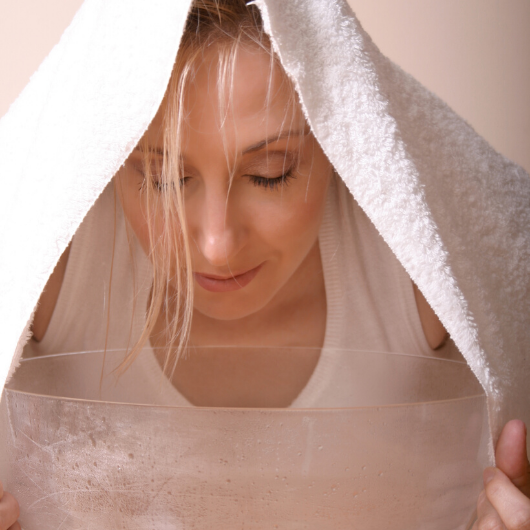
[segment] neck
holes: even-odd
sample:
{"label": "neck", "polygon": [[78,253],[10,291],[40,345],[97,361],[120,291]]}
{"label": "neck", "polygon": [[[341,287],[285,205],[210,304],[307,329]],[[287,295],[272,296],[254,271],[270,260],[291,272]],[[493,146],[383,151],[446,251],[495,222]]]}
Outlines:
{"label": "neck", "polygon": [[[306,385],[317,364],[324,341],[326,320],[326,296],[319,248],[317,243],[284,288],[261,310],[244,318],[231,321],[221,321],[207,317],[197,311],[194,312],[190,341],[190,345],[194,346],[193,354],[181,360],[171,379],[172,383],[192,404],[207,406],[233,406],[288,407]],[[241,348],[201,349],[202,346],[258,346],[257,351]],[[165,340],[163,332],[150,338],[154,346]],[[164,350],[157,350],[158,361],[162,367],[165,359]],[[166,318],[163,313],[156,324],[160,330]],[[285,347],[297,347],[285,356]]]}

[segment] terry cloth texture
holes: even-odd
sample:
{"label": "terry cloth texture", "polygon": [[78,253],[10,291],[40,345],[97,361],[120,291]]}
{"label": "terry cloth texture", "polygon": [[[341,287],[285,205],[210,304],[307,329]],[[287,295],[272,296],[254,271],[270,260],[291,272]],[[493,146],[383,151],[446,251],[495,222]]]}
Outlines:
{"label": "terry cloth texture", "polygon": [[295,82],[312,129],[328,156],[354,196],[430,303],[488,394],[492,432],[495,440],[506,420],[517,417],[530,423],[530,364],[526,358],[530,337],[530,178],[524,170],[495,151],[462,119],[440,100],[381,54],[355,18],[345,1],[277,2],[257,0],[282,63]]}
{"label": "terry cloth texture", "polygon": [[2,181],[0,200],[1,231],[0,236],[0,301],[0,385],[13,372],[28,334],[32,314],[47,280],[64,250],[89,209],[142,136],[159,107],[168,83],[190,2],[126,0],[86,0],[58,43],[33,76],[30,82],[0,122],[0,174]]}
{"label": "terry cloth texture", "polygon": [[[357,201],[433,307],[488,394],[493,440],[506,420],[517,416],[530,424],[530,368],[526,353],[530,340],[530,181],[526,172],[496,152],[442,102],[383,56],[364,32],[344,0],[256,0],[283,65],[294,81],[313,132]],[[3,383],[17,364],[37,300],[53,267],[85,215],[147,127],[163,97],[190,2],[126,0],[110,2],[87,0],[68,30],[0,124],[1,225],[0,300],[0,379]]]}

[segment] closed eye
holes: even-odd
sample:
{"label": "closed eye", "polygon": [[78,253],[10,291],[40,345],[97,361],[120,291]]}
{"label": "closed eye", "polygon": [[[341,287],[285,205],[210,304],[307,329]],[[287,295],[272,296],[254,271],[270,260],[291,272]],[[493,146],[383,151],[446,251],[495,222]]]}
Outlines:
{"label": "closed eye", "polygon": [[295,178],[291,170],[290,170],[276,178],[269,178],[261,176],[255,175],[246,175],[255,186],[261,186],[267,189],[276,190],[283,186],[288,184],[291,179]]}
{"label": "closed eye", "polygon": [[[170,188],[175,192],[174,182],[165,182],[158,178],[151,179],[151,184],[153,189],[160,193],[165,192]],[[184,177],[179,179],[180,188],[184,187],[186,184],[192,177]],[[146,179],[145,178],[142,185],[142,189],[144,188],[146,183]]]}

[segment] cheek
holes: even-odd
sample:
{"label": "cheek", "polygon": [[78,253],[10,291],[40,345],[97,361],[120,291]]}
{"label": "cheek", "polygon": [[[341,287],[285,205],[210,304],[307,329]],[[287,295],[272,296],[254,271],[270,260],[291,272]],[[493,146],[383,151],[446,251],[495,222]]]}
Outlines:
{"label": "cheek", "polygon": [[281,207],[277,213],[277,221],[275,227],[278,236],[287,250],[292,249],[291,255],[307,252],[311,249],[317,240],[325,208],[328,189],[332,173],[332,168],[314,138],[302,150],[302,162],[298,169],[298,177],[288,185],[282,198]]}
{"label": "cheek", "polygon": [[286,193],[277,204],[255,215],[257,229],[270,246],[282,252],[284,259],[299,261],[313,246],[317,239],[325,207],[327,191],[327,180],[322,179],[317,183],[298,183],[297,189],[288,194]]}

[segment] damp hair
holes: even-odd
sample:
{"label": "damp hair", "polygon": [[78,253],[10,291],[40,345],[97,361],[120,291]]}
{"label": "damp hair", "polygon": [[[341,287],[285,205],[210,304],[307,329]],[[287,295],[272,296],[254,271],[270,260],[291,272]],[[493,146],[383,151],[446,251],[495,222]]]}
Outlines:
{"label": "damp hair", "polygon": [[[149,233],[150,260],[153,265],[152,290],[144,327],[138,340],[119,367],[120,372],[126,369],[149,339],[161,314],[165,314],[165,327],[167,334],[164,373],[170,377],[189,340],[193,311],[193,281],[188,232],[184,212],[184,197],[180,184],[183,174],[181,159],[182,132],[185,119],[184,110],[185,93],[196,71],[206,53],[217,53],[217,84],[221,125],[230,109],[235,63],[240,47],[251,47],[265,52],[270,58],[270,73],[277,66],[289,88],[291,101],[297,101],[296,91],[281,66],[268,36],[264,31],[261,15],[257,6],[247,4],[245,0],[195,0],[191,7],[164,100],[166,105],[163,120],[164,135],[162,160],[151,152],[145,140],[141,140],[138,147],[143,156],[144,180],[142,191],[146,196],[146,216]],[[155,212],[163,211],[164,229],[161,235],[155,233],[154,224]],[[272,98],[270,82],[266,103]],[[225,145],[226,160],[229,165],[230,155]],[[160,193],[160,189],[170,190],[170,193]],[[235,169],[228,166],[232,176]]]}

